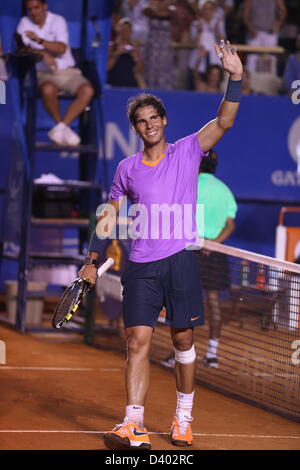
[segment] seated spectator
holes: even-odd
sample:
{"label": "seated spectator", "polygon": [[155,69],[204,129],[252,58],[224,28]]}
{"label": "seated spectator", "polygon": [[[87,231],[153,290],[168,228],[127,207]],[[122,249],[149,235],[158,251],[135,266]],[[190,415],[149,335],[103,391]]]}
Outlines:
{"label": "seated spectator", "polygon": [[[219,42],[222,37],[220,26],[220,21],[213,16],[216,10],[216,5],[214,0],[205,0],[200,2],[199,18],[191,24],[191,40],[195,42],[196,47],[191,53],[189,63],[189,69],[194,70],[197,62],[198,66],[198,71],[201,73],[205,73],[208,65],[220,64],[215,51],[215,44]],[[200,56],[203,60],[198,60]]]}
{"label": "seated spectator", "polygon": [[119,22],[115,42],[111,42],[109,46],[108,69],[107,84],[114,86],[147,88],[143,79],[142,74],[143,65],[139,48],[131,39],[132,33],[132,26],[129,18],[122,18]]}
{"label": "seated spectator", "polygon": [[5,61],[3,57],[3,52],[1,42],[1,37],[0,40],[0,80],[5,81],[8,79],[8,75],[7,73]]}
{"label": "seated spectator", "polygon": [[143,42],[146,40],[148,32],[148,18],[144,15],[143,11],[148,4],[148,0],[123,0],[122,7],[122,13],[123,17],[127,17],[131,20],[132,28],[132,38],[134,41]]}
{"label": "seated spectator", "polygon": [[[84,77],[79,69],[74,67],[75,62],[70,49],[67,24],[64,18],[47,10],[47,4],[45,0],[25,0],[28,15],[21,19],[16,31],[22,36],[23,43],[27,46],[27,50],[35,54],[37,62],[37,78],[44,105],[56,124],[48,134],[49,138],[58,145],[76,145],[80,144],[80,138],[69,126],[72,121],[79,116],[91,100],[94,94],[94,89],[88,80]],[[61,115],[58,96],[61,91],[75,96],[75,100],[71,103],[64,116]]]}
{"label": "seated spectator", "polygon": [[195,90],[200,92],[213,93],[222,93],[222,87],[223,73],[221,67],[217,65],[210,65],[208,68],[204,80],[198,71],[196,67],[195,72],[194,81],[195,83]]}
{"label": "seated spectator", "polygon": [[299,80],[300,80],[300,35],[299,33],[296,39],[296,53],[289,56],[286,63],[284,73],[284,84],[285,90],[289,93],[292,89],[292,85],[294,81]]}

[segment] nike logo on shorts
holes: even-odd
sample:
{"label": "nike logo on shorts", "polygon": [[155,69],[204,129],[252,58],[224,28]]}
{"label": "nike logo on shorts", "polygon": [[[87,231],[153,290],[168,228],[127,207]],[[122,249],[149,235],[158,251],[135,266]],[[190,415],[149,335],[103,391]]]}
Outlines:
{"label": "nike logo on shorts", "polygon": [[192,316],[190,320],[192,321],[195,321],[200,318],[200,314],[199,316],[193,317]]}

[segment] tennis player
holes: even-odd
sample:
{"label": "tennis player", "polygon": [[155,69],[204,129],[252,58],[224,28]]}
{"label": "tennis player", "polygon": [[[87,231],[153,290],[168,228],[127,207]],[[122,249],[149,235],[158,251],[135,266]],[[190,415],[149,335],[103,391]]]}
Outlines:
{"label": "tennis player", "polygon": [[[177,405],[171,427],[171,442],[177,446],[190,446],[193,441],[191,426],[194,395],[194,382],[196,354],[194,344],[194,327],[204,324],[203,306],[200,285],[200,274],[195,251],[189,249],[197,244],[196,211],[198,172],[200,161],[233,125],[238,111],[241,93],[243,67],[238,55],[229,42],[216,46],[216,52],[222,63],[223,68],[230,74],[225,94],[216,117],[197,132],[171,144],[166,142],[164,131],[167,121],[166,111],[160,99],[146,93],[132,98],[127,108],[129,120],[145,145],[143,151],[121,161],[118,166],[113,182],[108,204],[99,217],[97,228],[92,236],[85,265],[81,268],[79,275],[96,283],[96,271],[98,254],[101,250],[101,241],[97,235],[104,238],[111,232],[112,209],[119,210],[125,197],[129,197],[132,203],[137,203],[150,213],[155,205],[163,205],[168,208],[191,206],[190,218],[182,210],[182,218],[174,217],[174,221],[170,223],[170,237],[164,237],[161,229],[157,229],[155,221],[141,231],[143,235],[132,240],[129,262],[122,276],[123,292],[123,315],[127,346],[126,385],[127,405],[123,422],[104,435],[104,441],[107,447],[114,450],[131,449],[151,449],[149,434],[144,426],[144,407],[149,385],[149,350],[152,336],[161,307],[165,306],[167,311],[166,322],[170,327],[176,362],[175,371],[177,394]],[[181,222],[183,229],[180,238],[177,229]]]}

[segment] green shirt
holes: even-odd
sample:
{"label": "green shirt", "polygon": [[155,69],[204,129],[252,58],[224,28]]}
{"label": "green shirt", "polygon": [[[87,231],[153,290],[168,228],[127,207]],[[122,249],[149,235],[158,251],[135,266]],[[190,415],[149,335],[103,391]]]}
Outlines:
{"label": "green shirt", "polygon": [[[233,195],[227,185],[213,175],[208,173],[200,173],[198,177],[198,193],[196,217],[197,227],[199,234],[205,238],[214,239],[218,236],[225,227],[227,218],[229,217],[234,219],[237,211],[237,204]],[[204,208],[204,217],[202,217],[203,213],[203,206]]]}

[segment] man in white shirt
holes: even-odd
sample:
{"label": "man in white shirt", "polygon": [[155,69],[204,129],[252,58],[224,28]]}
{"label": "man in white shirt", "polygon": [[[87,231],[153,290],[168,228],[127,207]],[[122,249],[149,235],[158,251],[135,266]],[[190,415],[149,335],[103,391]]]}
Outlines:
{"label": "man in white shirt", "polygon": [[[48,135],[51,140],[60,145],[76,145],[80,144],[80,138],[68,125],[77,118],[89,103],[94,95],[94,89],[88,80],[84,77],[79,69],[74,67],[75,62],[70,49],[68,29],[65,19],[59,15],[49,12],[46,0],[25,0],[28,16],[21,18],[16,31],[21,35],[24,43],[32,53],[36,54],[37,62],[36,66],[38,82],[44,105],[56,124],[50,131]],[[63,117],[61,114],[58,95],[61,91],[75,95],[74,99]]]}

